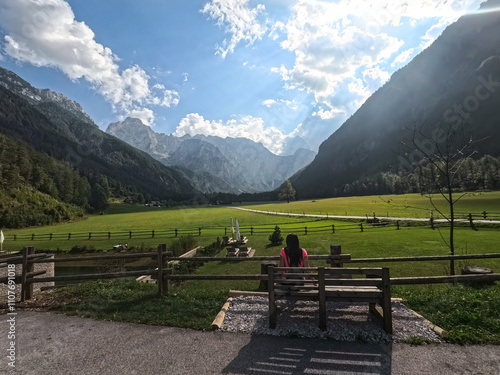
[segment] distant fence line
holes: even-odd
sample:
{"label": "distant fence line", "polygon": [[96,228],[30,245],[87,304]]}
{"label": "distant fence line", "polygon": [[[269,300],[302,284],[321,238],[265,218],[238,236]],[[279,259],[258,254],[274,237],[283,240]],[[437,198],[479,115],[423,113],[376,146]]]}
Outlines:
{"label": "distant fence line", "polygon": [[459,218],[467,219],[471,218],[475,220],[500,220],[500,213],[488,212],[484,211],[480,213],[462,212],[458,211],[460,212],[455,212],[455,213],[458,219]]}
{"label": "distant fence line", "polygon": [[[363,215],[348,215],[346,211],[345,214],[341,214],[329,213],[325,211],[319,211],[319,214],[304,213],[299,213],[288,211],[266,211],[243,208],[237,207],[237,209],[264,214],[280,216],[297,217],[307,217],[321,219],[351,219],[368,220],[373,219],[393,221],[428,221],[432,219],[435,220],[448,220],[445,218],[438,218],[434,217],[434,210],[429,210],[429,218],[405,218],[390,216],[388,212],[384,215],[377,214],[376,212],[366,213]],[[454,219],[459,220],[492,220],[490,221],[500,220],[500,213],[490,212],[485,211],[478,213],[459,211],[455,211]]]}
{"label": "distant fence line", "polygon": [[[208,232],[215,235],[227,236],[231,233],[231,229],[227,227],[200,227],[196,228],[183,229],[147,230],[132,230],[112,232],[108,231],[51,233],[14,234],[4,233],[6,241],[11,240],[13,241],[58,240],[64,239],[69,240],[109,240],[164,238],[172,238],[189,235],[196,236],[200,236],[204,233]],[[444,227],[449,227],[449,223],[431,219],[427,220],[415,221],[417,222],[399,220],[392,222],[382,221],[378,218],[373,219],[369,217],[365,222],[358,223],[336,224],[332,224],[320,226],[296,225],[291,226],[287,223],[262,225],[258,226],[240,226],[240,233],[247,235],[254,235],[271,234],[276,226],[283,227],[286,231],[306,235],[312,233],[330,233],[334,234],[338,231],[354,231],[363,232],[366,230],[381,228],[394,228],[398,230],[403,227],[429,227],[432,229]],[[471,213],[468,217],[468,223],[471,228],[476,229],[474,222],[474,217]]]}

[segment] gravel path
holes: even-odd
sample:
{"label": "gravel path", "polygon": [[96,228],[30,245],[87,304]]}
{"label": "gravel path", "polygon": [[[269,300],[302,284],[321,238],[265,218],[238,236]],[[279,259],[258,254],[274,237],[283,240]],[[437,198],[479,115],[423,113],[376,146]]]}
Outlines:
{"label": "gravel path", "polygon": [[400,302],[392,301],[393,327],[393,336],[389,335],[385,332],[379,319],[369,312],[367,303],[347,303],[327,301],[327,314],[328,318],[327,331],[321,331],[318,326],[319,319],[317,302],[305,301],[276,301],[279,313],[276,328],[271,330],[268,326],[268,298],[260,296],[246,296],[244,297],[233,297],[221,327],[222,331],[294,337],[331,339],[341,341],[354,341],[372,343],[405,342],[417,338],[427,342],[438,343],[442,342],[441,337],[419,316]]}

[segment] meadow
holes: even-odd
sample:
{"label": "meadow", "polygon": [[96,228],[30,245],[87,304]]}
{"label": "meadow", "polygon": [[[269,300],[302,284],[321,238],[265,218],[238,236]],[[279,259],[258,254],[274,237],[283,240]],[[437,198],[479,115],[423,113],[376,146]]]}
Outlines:
{"label": "meadow", "polygon": [[[317,200],[309,200],[263,204],[258,205],[259,210],[288,213],[302,214],[303,213],[320,215],[361,216],[373,217],[374,212],[378,218],[388,217],[411,218],[430,218],[430,211],[434,209],[434,218],[440,218],[439,213],[435,210],[431,200],[438,209],[449,216],[449,206],[442,196],[435,194],[429,197],[418,194],[403,194],[401,195],[383,195],[333,198]],[[462,214],[471,213],[493,212],[500,216],[500,192],[479,192],[477,193],[466,193],[455,205],[455,211]],[[455,199],[460,197],[463,193],[455,193]],[[246,205],[247,208],[257,209],[254,205]]]}
{"label": "meadow", "polygon": [[[174,227],[180,230],[180,237],[189,232],[198,245],[206,246],[230,232],[230,218],[238,219],[241,233],[249,239],[247,245],[255,249],[255,256],[277,256],[282,245],[272,246],[268,238],[278,224],[284,238],[288,232],[298,233],[302,245],[311,254],[324,255],[329,253],[330,244],[341,244],[343,253],[350,254],[353,259],[366,258],[435,255],[449,255],[446,243],[449,228],[443,227],[432,230],[427,223],[404,223],[397,229],[396,225],[373,227],[364,220],[339,220],[269,215],[239,210],[235,207],[162,208],[114,204],[102,215],[90,216],[83,220],[53,226],[4,231],[6,238],[3,249],[18,250],[24,246],[34,246],[38,249],[67,251],[76,245],[108,250],[118,243],[125,243],[140,250],[155,249],[159,243],[171,244],[178,240],[171,231]],[[207,329],[225,300],[230,289],[256,291],[260,283],[256,281],[189,281],[173,287],[168,297],[161,300],[155,297],[156,287],[122,280],[87,283],[54,292],[61,302],[57,310],[99,318]],[[435,323],[452,332],[453,342],[500,343],[500,301],[498,285],[488,290],[476,290],[462,286],[435,285],[427,286],[393,286],[393,295],[402,297],[418,311]],[[364,216],[374,210],[387,209],[389,204],[400,210],[389,211],[396,217],[425,217],[430,208],[428,199],[419,195],[338,198],[321,200],[243,206],[251,209],[312,214],[323,212]],[[500,225],[478,225],[475,231],[465,224],[455,229],[456,254],[500,253]],[[389,266],[393,277],[449,275],[449,263],[445,261],[375,264]],[[260,261],[230,262],[213,261],[205,263],[196,272],[200,274],[260,274]],[[500,212],[500,192],[464,195],[458,210],[481,212]],[[497,273],[500,268],[500,259],[456,261],[456,271],[467,264],[489,267]],[[456,308],[443,312],[449,306],[458,306],[470,300],[476,305],[461,307],[468,313],[458,318],[453,315]],[[47,233],[53,233],[53,239],[43,238]],[[484,328],[488,333],[475,338]],[[463,319],[473,321],[476,326],[472,326]],[[71,239],[67,240],[67,233],[73,233]],[[360,230],[359,223],[364,223],[364,230]],[[88,232],[95,233],[89,241]],[[150,237],[153,229],[156,233],[154,238]],[[129,238],[130,231],[137,234]],[[218,256],[225,256],[224,249]],[[312,266],[321,265],[317,260]],[[29,239],[35,233],[35,240]],[[14,233],[18,239],[13,241]]]}
{"label": "meadow", "polygon": [[[311,243],[312,250],[320,253],[328,250],[329,240],[347,245],[352,241],[344,233],[358,231],[344,227],[363,220],[346,221],[334,220],[317,220],[313,218],[265,215],[240,210],[230,206],[189,207],[181,208],[163,208],[113,203],[103,215],[93,215],[77,221],[49,226],[4,230],[5,239],[4,250],[16,251],[25,246],[34,246],[39,249],[56,249],[69,250],[73,245],[90,246],[100,250],[110,249],[118,243],[126,243],[130,246],[155,249],[158,243],[168,243],[176,238],[173,229],[179,229],[179,235],[191,234],[197,237],[200,245],[208,244],[218,236],[230,235],[230,218],[238,219],[242,234],[256,241],[254,248],[262,248],[275,225],[279,225],[283,232],[295,230],[299,233],[306,226],[311,234],[317,228],[335,225],[337,229],[333,238],[321,239],[317,235],[302,239]],[[318,200],[299,201],[241,206],[253,209],[283,213],[362,216],[373,217],[373,211],[381,220],[386,216],[406,218],[428,218],[432,206],[428,198],[417,194],[335,198]],[[456,211],[479,213],[484,212],[500,214],[500,192],[466,194],[456,205]],[[420,240],[420,235],[412,236],[412,242],[419,246],[425,244],[426,251],[436,250],[432,243],[437,240],[436,246],[443,241],[427,233]],[[443,199],[435,196],[435,204],[448,211]],[[383,243],[385,248],[385,241],[375,238],[369,241],[374,245]],[[356,235],[353,244],[368,243]],[[467,243],[471,243],[465,238],[462,245],[464,251],[468,251]],[[465,231],[469,237],[475,234]],[[250,235],[253,226],[255,235]],[[485,246],[490,242],[485,237]],[[361,247],[355,250],[364,252]],[[386,250],[372,249],[377,252]],[[151,231],[155,231],[154,239]],[[92,233],[90,241],[88,233]],[[108,239],[108,232],[112,235]],[[408,247],[403,243],[403,248]]]}

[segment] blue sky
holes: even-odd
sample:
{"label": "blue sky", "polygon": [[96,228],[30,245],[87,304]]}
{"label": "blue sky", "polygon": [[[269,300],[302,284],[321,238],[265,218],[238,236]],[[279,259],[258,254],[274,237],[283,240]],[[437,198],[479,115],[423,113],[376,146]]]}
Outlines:
{"label": "blue sky", "polygon": [[398,70],[434,41],[446,27],[464,14],[479,9],[480,0],[416,1],[358,0],[345,1],[293,0],[256,1],[252,0],[1,0],[0,5],[0,66],[12,70],[36,87],[53,89],[80,103],[101,129],[128,116],[139,118],[157,132],[176,135],[199,134],[249,138],[261,143],[275,153],[290,154],[299,146],[314,150],[360,107],[363,102]]}

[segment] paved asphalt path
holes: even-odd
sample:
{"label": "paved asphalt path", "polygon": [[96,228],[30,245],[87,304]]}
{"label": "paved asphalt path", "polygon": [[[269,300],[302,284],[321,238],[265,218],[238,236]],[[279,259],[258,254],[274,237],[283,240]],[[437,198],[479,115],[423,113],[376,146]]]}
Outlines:
{"label": "paved asphalt path", "polygon": [[16,362],[14,371],[8,365],[8,331],[10,326],[7,315],[2,315],[0,329],[0,348],[2,355],[0,366],[0,374],[114,374],[166,374],[170,375],[193,374],[199,375],[210,374],[371,374],[500,374],[500,346],[459,346],[444,344],[421,346],[412,346],[404,344],[378,345],[341,342],[318,339],[305,339],[239,334],[220,332],[203,332],[185,329],[100,321],[77,317],[72,317],[44,312],[19,311],[16,316],[15,332]]}

